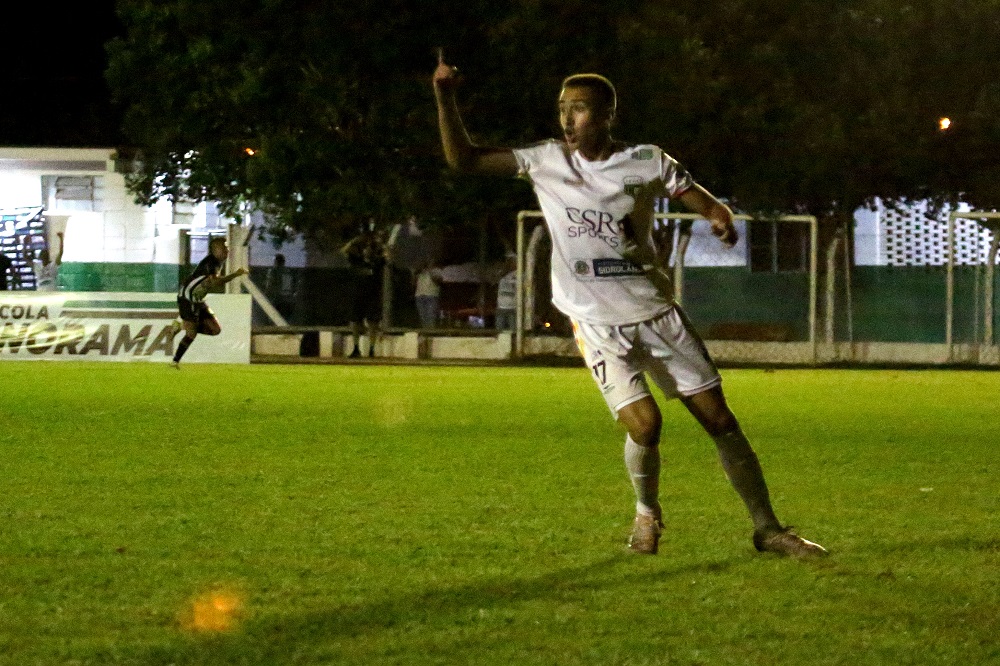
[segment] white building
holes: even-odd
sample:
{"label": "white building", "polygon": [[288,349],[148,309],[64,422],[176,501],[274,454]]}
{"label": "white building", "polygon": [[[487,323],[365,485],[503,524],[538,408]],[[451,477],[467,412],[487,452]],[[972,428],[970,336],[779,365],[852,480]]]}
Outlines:
{"label": "white building", "polygon": [[[112,148],[0,148],[0,251],[17,260],[21,238],[29,233],[35,251],[47,246],[53,254],[58,251],[58,233],[64,233],[64,251],[60,282],[63,289],[97,291],[171,291],[177,287],[178,267],[187,260],[196,262],[205,254],[209,235],[224,234],[229,220],[220,216],[214,203],[174,206],[165,201],[149,208],[136,204],[127,189]],[[271,265],[275,251],[271,244],[254,241],[250,253],[254,265]],[[280,248],[291,267],[304,265],[304,253],[299,242]]]}

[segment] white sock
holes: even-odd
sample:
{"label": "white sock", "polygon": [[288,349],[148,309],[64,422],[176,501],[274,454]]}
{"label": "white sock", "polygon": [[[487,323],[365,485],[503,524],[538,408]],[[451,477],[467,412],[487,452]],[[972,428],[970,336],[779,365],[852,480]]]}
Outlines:
{"label": "white sock", "polygon": [[627,434],[624,452],[625,464],[637,498],[636,509],[637,514],[660,518],[662,513],[658,498],[660,465],[660,454],[658,446],[652,447],[643,447],[634,442]]}

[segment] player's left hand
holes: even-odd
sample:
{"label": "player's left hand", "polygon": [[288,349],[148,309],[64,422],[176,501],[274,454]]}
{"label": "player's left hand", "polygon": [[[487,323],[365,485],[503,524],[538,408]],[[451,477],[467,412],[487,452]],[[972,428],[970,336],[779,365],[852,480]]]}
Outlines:
{"label": "player's left hand", "polygon": [[458,86],[461,80],[458,72],[458,68],[447,64],[444,57],[443,48],[437,48],[437,67],[434,72],[432,78],[435,88],[439,90],[453,92]]}

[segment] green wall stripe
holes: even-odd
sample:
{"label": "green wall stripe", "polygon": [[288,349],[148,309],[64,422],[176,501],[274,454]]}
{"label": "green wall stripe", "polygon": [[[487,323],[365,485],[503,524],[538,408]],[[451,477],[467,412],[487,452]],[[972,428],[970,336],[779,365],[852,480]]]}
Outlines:
{"label": "green wall stripe", "polygon": [[178,285],[179,266],[170,264],[108,262],[65,262],[60,266],[59,283],[61,289],[67,291],[150,292],[176,292]]}

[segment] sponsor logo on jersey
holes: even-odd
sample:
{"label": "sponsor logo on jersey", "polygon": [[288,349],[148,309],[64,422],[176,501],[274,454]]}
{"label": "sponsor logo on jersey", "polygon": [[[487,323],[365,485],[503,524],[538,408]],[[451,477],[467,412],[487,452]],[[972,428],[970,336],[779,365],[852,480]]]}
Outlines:
{"label": "sponsor logo on jersey", "polygon": [[581,260],[577,260],[574,265],[574,270],[577,275],[589,275],[590,271],[588,262]]}
{"label": "sponsor logo on jersey", "polygon": [[643,148],[633,152],[630,157],[635,160],[649,160],[653,159],[653,150],[650,148]]}
{"label": "sponsor logo on jersey", "polygon": [[610,212],[591,209],[581,209],[569,207],[565,209],[568,221],[572,224],[567,229],[567,237],[572,238],[598,238],[605,242],[608,246],[616,249],[620,247],[622,230],[620,221],[616,221]]}
{"label": "sponsor logo on jersey", "polygon": [[594,273],[595,277],[617,277],[643,275],[644,273],[640,266],[630,261],[623,259],[607,258],[593,260]]}

